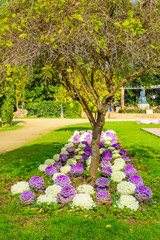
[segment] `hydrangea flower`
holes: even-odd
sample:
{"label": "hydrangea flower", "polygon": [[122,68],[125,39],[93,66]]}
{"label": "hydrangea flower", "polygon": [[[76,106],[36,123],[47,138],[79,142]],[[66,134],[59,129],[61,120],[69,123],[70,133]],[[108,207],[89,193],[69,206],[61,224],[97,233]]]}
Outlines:
{"label": "hydrangea flower", "polygon": [[103,176],[110,177],[112,173],[112,169],[110,168],[102,168],[101,176],[102,175]]}
{"label": "hydrangea flower", "polygon": [[129,176],[131,176],[137,174],[137,170],[133,167],[134,166],[130,164],[128,165],[124,168],[124,170],[125,174]]}
{"label": "hydrangea flower", "polygon": [[42,164],[40,166],[39,164],[38,170],[44,172],[46,168],[48,165]]}
{"label": "hydrangea flower", "polygon": [[79,140],[80,136],[81,135],[77,134],[73,136],[73,142],[74,144],[78,144],[80,142],[80,138]]}
{"label": "hydrangea flower", "polygon": [[45,165],[50,166],[54,164],[55,162],[55,160],[51,159],[47,159],[44,163]]}
{"label": "hydrangea flower", "polygon": [[104,142],[100,142],[99,147],[100,148],[105,148],[104,144],[102,143]]}
{"label": "hydrangea flower", "polygon": [[36,191],[42,191],[46,188],[45,187],[44,179],[40,177],[36,176],[32,177],[29,181],[29,184],[30,188]]}
{"label": "hydrangea flower", "polygon": [[130,209],[135,211],[137,210],[139,206],[138,201],[136,201],[135,197],[127,195],[121,195],[121,196],[118,202],[117,203],[118,207],[121,209],[125,208],[123,207],[125,206]]}
{"label": "hydrangea flower", "polygon": [[109,161],[103,160],[102,160],[100,164],[100,167],[103,168],[111,167],[111,163]]}
{"label": "hydrangea flower", "polygon": [[20,197],[22,203],[23,202],[26,204],[24,205],[28,205],[34,202],[35,200],[35,194],[30,191],[26,191],[22,193]]}
{"label": "hydrangea flower", "polygon": [[121,155],[128,155],[127,151],[123,150],[120,150],[119,153]]}
{"label": "hydrangea flower", "polygon": [[66,165],[62,167],[61,166],[60,172],[63,174],[68,174],[70,172],[71,166],[67,165]]}
{"label": "hydrangea flower", "polygon": [[149,187],[141,185],[142,186],[137,186],[135,190],[135,196],[137,200],[141,202],[145,202],[149,200],[150,199],[152,195],[152,191]]}
{"label": "hydrangea flower", "polygon": [[84,149],[86,151],[91,151],[91,147],[88,145],[86,145]]}
{"label": "hydrangea flower", "polygon": [[11,187],[11,190],[12,194],[16,194],[21,193],[25,191],[29,191],[30,190],[28,182],[23,181],[19,181],[21,182],[18,182]]}
{"label": "hydrangea flower", "polygon": [[57,162],[53,164],[54,168],[55,166],[58,172],[62,166],[62,163],[61,162]]}
{"label": "hydrangea flower", "polygon": [[74,153],[74,149],[72,148],[66,148],[66,150],[69,154],[73,154]]}
{"label": "hydrangea flower", "polygon": [[47,175],[51,177],[57,172],[57,168],[53,166],[48,166],[45,170],[45,175]]}
{"label": "hydrangea flower", "polygon": [[112,161],[113,159],[112,158],[109,154],[105,154],[102,158],[102,160]]}
{"label": "hydrangea flower", "polygon": [[98,204],[111,203],[111,197],[109,192],[102,190],[101,190],[97,193],[96,197],[96,201],[97,199]]}
{"label": "hydrangea flower", "polygon": [[66,175],[59,175],[61,176],[57,176],[55,179],[54,184],[60,185],[62,187],[67,186],[71,184],[70,178]]}
{"label": "hydrangea flower", "polygon": [[83,172],[84,171],[83,164],[79,163],[76,164],[71,166],[70,173],[72,175],[81,175]]}
{"label": "hydrangea flower", "polygon": [[84,156],[81,158],[81,162],[85,162],[88,158]]}
{"label": "hydrangea flower", "polygon": [[59,159],[60,154],[55,154],[53,157],[53,158],[56,162],[60,160]]}
{"label": "hydrangea flower", "polygon": [[59,160],[62,164],[66,163],[66,162],[68,159],[67,155],[65,154],[60,154],[59,159]]}
{"label": "hydrangea flower", "polygon": [[60,173],[55,173],[52,178],[52,180],[55,180],[57,176],[64,175],[66,174],[63,174],[59,172]]}
{"label": "hydrangea flower", "polygon": [[84,154],[85,157],[89,157],[92,156],[92,152],[90,151],[86,151]]}
{"label": "hydrangea flower", "polygon": [[132,161],[126,156],[122,156],[121,158],[126,162]]}
{"label": "hydrangea flower", "polygon": [[111,180],[117,182],[121,182],[126,176],[124,172],[120,171],[114,171],[116,172],[112,172],[111,176]]}
{"label": "hydrangea flower", "polygon": [[66,165],[69,166],[70,166],[77,163],[76,159],[74,158],[70,158],[69,160],[68,158]]}
{"label": "hydrangea flower", "polygon": [[137,186],[139,186],[143,185],[143,179],[138,175],[132,175],[134,176],[130,176],[128,180],[129,182],[133,183]]}
{"label": "hydrangea flower", "polygon": [[123,166],[124,168],[125,164],[125,162],[122,158],[118,158],[114,160],[114,165],[119,164]]}
{"label": "hydrangea flower", "polygon": [[94,208],[96,205],[93,200],[91,196],[89,194],[81,193],[80,194],[76,194],[73,199],[72,206],[72,208],[79,207],[83,209],[89,209],[87,210]]}
{"label": "hydrangea flower", "polygon": [[71,202],[75,194],[77,193],[75,189],[72,185],[67,186],[63,187],[61,191],[58,195],[57,202],[61,204],[63,205],[61,206],[65,206],[70,202]]}
{"label": "hydrangea flower", "polygon": [[101,177],[97,179],[95,185],[96,183],[96,186],[101,188],[108,187],[110,183],[110,182],[107,178],[103,177]]}
{"label": "hydrangea flower", "polygon": [[111,156],[112,152],[112,150],[110,149],[108,149],[102,152],[102,156],[106,155],[106,154]]}
{"label": "hydrangea flower", "polygon": [[78,192],[81,193],[85,193],[91,195],[89,194],[94,194],[95,191],[94,190],[93,186],[92,186],[88,184],[82,184],[84,185],[79,185],[77,189]]}
{"label": "hydrangea flower", "polygon": [[119,149],[120,148],[120,144],[118,143],[116,143],[111,146],[115,148],[115,149]]}
{"label": "hydrangea flower", "polygon": [[51,195],[54,199],[55,197],[56,199],[58,192],[59,194],[62,188],[61,186],[54,184],[53,185],[46,188],[45,192],[46,196],[47,196]]}
{"label": "hydrangea flower", "polygon": [[53,195],[47,195],[49,196],[45,195],[40,195],[37,199],[37,203],[39,204],[43,203],[47,203],[48,205],[52,203],[57,203],[57,199],[53,197],[51,196]]}
{"label": "hydrangea flower", "polygon": [[112,172],[118,171],[124,168],[125,167],[121,164],[115,164],[111,166]]}
{"label": "hydrangea flower", "polygon": [[130,182],[124,181],[120,182],[117,186],[117,193],[118,193],[122,195],[129,195],[134,194],[136,187],[136,185]]}

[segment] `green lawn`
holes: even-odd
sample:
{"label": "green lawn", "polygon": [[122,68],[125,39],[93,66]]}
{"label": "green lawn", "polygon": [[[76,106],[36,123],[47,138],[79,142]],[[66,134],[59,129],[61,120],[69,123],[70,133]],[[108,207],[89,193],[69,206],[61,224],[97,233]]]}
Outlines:
{"label": "green lawn", "polygon": [[8,126],[4,127],[0,126],[0,131],[7,131],[16,130],[23,127],[22,125],[11,125],[13,126]]}
{"label": "green lawn", "polygon": [[[19,204],[19,196],[13,197],[10,193],[10,187],[18,181],[23,180],[28,181],[33,175],[44,176],[36,168],[44,162],[47,158],[51,158],[55,153],[59,153],[60,149],[67,141],[69,137],[73,134],[74,130],[82,130],[89,129],[90,124],[80,124],[63,128],[52,132],[36,140],[29,143],[18,149],[2,155],[0,157],[1,181],[1,209],[0,239],[8,240],[13,239],[35,240],[62,239],[111,239],[140,240],[146,239],[150,240],[155,239],[159,239],[160,231],[160,227],[159,222],[160,218],[159,189],[160,157],[159,153],[160,145],[160,138],[143,131],[139,128],[146,126],[138,124],[134,122],[109,122],[105,125],[105,129],[112,129],[116,131],[120,142],[123,148],[128,151],[131,158],[134,162],[134,166],[139,170],[139,174],[144,180],[145,185],[153,189],[153,201],[149,205],[143,206],[136,212],[131,212],[127,210],[122,211],[112,206],[109,210],[104,206],[96,210],[84,211],[75,211],[65,208],[56,210],[52,207],[42,206],[31,206],[27,207]],[[149,127],[159,127],[159,125],[147,125]],[[49,184],[49,179],[45,179]]]}

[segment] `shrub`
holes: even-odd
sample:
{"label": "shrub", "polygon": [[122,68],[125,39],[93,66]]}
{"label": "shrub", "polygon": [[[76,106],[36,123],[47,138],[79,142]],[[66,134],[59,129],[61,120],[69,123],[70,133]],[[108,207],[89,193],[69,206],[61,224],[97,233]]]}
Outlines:
{"label": "shrub", "polygon": [[8,97],[6,97],[3,103],[1,110],[1,116],[2,126],[12,125],[13,116],[13,112],[14,108],[12,99],[11,99]]}
{"label": "shrub", "polygon": [[[61,103],[58,101],[44,101],[42,102],[30,103],[25,106],[25,107],[28,111],[28,115],[31,116],[35,115],[38,117],[60,117],[61,113]],[[80,117],[81,115],[81,111],[82,109],[79,103],[75,101],[74,101],[70,104],[69,102],[63,103],[63,113],[64,117]]]}

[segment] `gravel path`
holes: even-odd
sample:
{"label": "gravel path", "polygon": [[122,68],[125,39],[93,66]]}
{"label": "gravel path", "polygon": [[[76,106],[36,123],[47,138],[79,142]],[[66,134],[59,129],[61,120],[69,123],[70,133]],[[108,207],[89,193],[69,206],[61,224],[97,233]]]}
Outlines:
{"label": "gravel path", "polygon": [[160,137],[160,128],[141,128],[141,129],[150,133],[159,137]]}
{"label": "gravel path", "polygon": [[13,124],[23,125],[24,127],[16,130],[8,131],[0,131],[0,154],[10,151],[19,147],[45,134],[50,132],[55,129],[68,125],[76,124],[81,123],[85,123],[89,121],[86,119],[15,119],[17,120],[13,120]]}

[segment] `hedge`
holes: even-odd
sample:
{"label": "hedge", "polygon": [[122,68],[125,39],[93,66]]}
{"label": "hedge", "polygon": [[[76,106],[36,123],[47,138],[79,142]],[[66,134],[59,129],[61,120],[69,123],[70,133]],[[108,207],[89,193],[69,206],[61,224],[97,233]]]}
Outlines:
{"label": "hedge", "polygon": [[[41,102],[36,102],[30,103],[25,105],[25,109],[28,110],[28,115],[31,116],[35,115],[38,117],[60,117],[61,115],[61,103],[57,101],[45,101]],[[77,102],[76,101],[72,101],[72,103],[69,102],[63,103],[63,116],[67,118],[72,118],[81,117],[81,113],[82,109],[81,105]]]}

